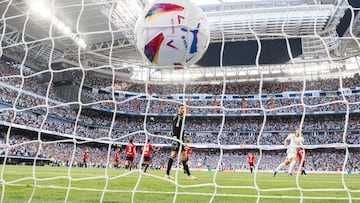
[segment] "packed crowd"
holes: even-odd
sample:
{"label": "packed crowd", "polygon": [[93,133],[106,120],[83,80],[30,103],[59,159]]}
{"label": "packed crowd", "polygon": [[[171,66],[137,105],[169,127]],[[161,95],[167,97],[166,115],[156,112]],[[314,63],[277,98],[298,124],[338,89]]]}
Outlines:
{"label": "packed crowd", "polygon": [[[345,111],[351,111],[360,109],[359,99],[360,95],[348,95],[344,96],[335,94],[332,96],[327,96],[296,98],[281,98],[271,97],[260,100],[254,99],[225,99],[221,101],[219,97],[203,100],[197,100],[185,99],[188,106],[188,114],[202,114],[206,113],[227,114],[278,113],[320,112]],[[63,98],[57,96],[53,86],[47,81],[41,80],[41,76],[22,75],[18,68],[10,63],[0,62],[3,70],[0,74],[0,82],[31,92],[27,93],[15,89],[11,89],[1,85],[1,101],[18,107],[36,109],[70,119],[74,119],[78,114],[65,106],[61,108],[52,108],[57,105],[54,102],[45,100],[48,98],[63,102]],[[82,94],[86,99],[78,102],[88,101],[86,107],[100,108],[105,111],[113,111],[139,113],[143,114],[148,113],[157,114],[162,113],[169,114],[173,114],[181,100],[165,99],[174,92],[170,89],[183,89],[174,85],[153,85],[150,89],[161,90],[165,90],[163,96],[157,97],[152,97],[148,95],[147,97],[135,96],[131,97],[117,96],[114,99],[111,94],[103,92],[101,93],[86,89],[81,90]],[[306,90],[337,91],[340,86],[339,82],[342,81],[342,87],[354,89],[360,87],[359,82],[359,75],[349,78],[338,78],[322,79],[306,82]],[[106,89],[121,86],[123,90],[144,94],[145,90],[136,87],[145,85],[120,81],[112,86],[110,79],[97,79],[92,72],[87,72],[85,79],[89,85],[98,88],[102,87]],[[272,82],[264,81],[261,92],[274,94],[278,93],[296,91],[302,91],[302,82],[291,81],[289,82]],[[259,82],[253,82],[241,83],[231,82],[225,86],[231,90],[225,92],[225,94],[237,94],[245,96],[249,94],[259,94]],[[184,93],[189,95],[194,94],[205,93],[211,95],[217,95],[221,94],[222,87],[218,85],[189,85]],[[74,72],[74,81],[79,81],[79,72]],[[50,109],[45,108],[50,105]],[[151,94],[152,90],[147,92]]]}
{"label": "packed crowd", "polygon": [[[264,81],[263,80],[261,92],[264,94],[273,94],[291,91],[302,91],[305,84],[305,90],[313,90],[332,91],[337,90],[340,86],[344,88],[353,88],[360,87],[359,75],[356,75],[351,78],[342,78],[341,82],[339,78],[333,78],[310,80],[304,84],[303,81],[290,81],[286,82]],[[134,83],[126,81],[117,81],[117,79],[113,85],[112,79],[107,79],[96,77],[96,73],[92,71],[86,71],[84,78],[87,85],[98,88],[109,88],[115,87],[115,90],[122,90],[131,92],[144,93],[147,91],[150,94],[163,95],[180,94],[184,94],[183,85],[160,85],[154,84]],[[220,81],[218,84],[186,84],[185,91],[186,94],[211,94],[216,95],[227,94],[250,95],[258,94],[260,89],[260,81],[249,81],[247,82],[228,82],[224,91],[223,90],[223,85]],[[73,72],[74,81],[81,81],[83,76],[83,71]]]}
{"label": "packed crowd", "polygon": [[[79,163],[82,151],[88,147],[91,161],[101,165],[111,162],[113,152],[108,146],[96,147],[86,145],[74,145],[73,141],[60,141],[75,136],[79,139],[95,139],[99,141],[124,144],[128,141],[129,137],[133,137],[136,143],[143,143],[150,136],[153,143],[165,146],[170,143],[169,135],[171,118],[176,112],[177,106],[182,102],[164,98],[171,94],[183,93],[183,87],[174,85],[148,85],[119,81],[113,85],[111,81],[103,78],[98,80],[91,71],[86,71],[85,81],[88,86],[99,88],[117,88],[121,90],[140,93],[155,93],[165,97],[136,96],[130,97],[117,97],[113,98],[111,94],[94,92],[86,89],[82,90],[83,95],[92,103],[76,104],[78,109],[71,108],[62,98],[58,97],[49,81],[43,81],[40,76],[25,75],[21,72],[16,64],[0,62],[3,71],[0,74],[0,82],[15,88],[9,88],[0,84],[0,115],[1,125],[18,124],[18,128],[22,128],[33,131],[46,130],[52,134],[58,135],[59,140],[46,142],[42,140],[37,142],[22,135],[12,135],[10,140],[6,141],[4,133],[0,153],[18,156],[41,157],[53,157],[57,160],[66,162]],[[322,112],[318,115],[306,116],[302,125],[306,145],[342,144],[360,144],[360,119],[357,113],[350,112],[360,109],[359,94],[343,96],[336,94],[330,97],[274,98],[268,98],[261,100],[249,100],[244,98],[235,100],[221,100],[215,98],[206,100],[186,100],[189,115],[199,115],[186,117],[185,131],[190,140],[195,144],[238,145],[281,145],[288,132],[298,128],[302,116],[290,116],[285,113]],[[261,92],[274,94],[289,91],[302,91],[304,85],[309,90],[336,91],[340,86],[340,80],[342,88],[353,88],[360,87],[359,76],[355,74],[354,78],[337,78],[303,82],[273,82],[263,81]],[[327,148],[324,153],[320,150],[311,150],[309,155],[310,167],[314,170],[338,170],[342,163],[343,152],[334,152]],[[234,82],[226,84],[225,94],[245,95],[259,93],[259,82],[238,83]],[[233,150],[225,153],[221,160],[221,166],[229,168],[240,168],[244,166],[245,152]],[[188,84],[185,89],[186,94],[203,93],[217,95],[222,94],[222,84],[212,84],[194,85]],[[219,159],[219,152],[212,153],[194,150],[193,162],[200,160],[203,167],[216,168]],[[284,152],[271,150],[263,155],[265,159],[259,165],[260,170],[271,170],[274,162],[269,159],[284,159]],[[154,156],[153,166],[162,167],[168,157],[168,149],[157,152]],[[286,116],[242,116],[240,120],[237,115],[241,114],[264,113],[282,113]],[[356,150],[350,155],[349,168],[357,168],[359,158]],[[79,81],[82,76],[80,72],[73,72],[74,81]],[[215,117],[204,117],[199,114],[206,114],[219,114]],[[319,161],[318,157],[329,160],[329,164]],[[123,113],[114,115],[111,111],[115,111]],[[136,114],[138,116],[130,116],[126,113]],[[346,110],[350,113],[347,117]]]}
{"label": "packed crowd", "polygon": [[[160,144],[169,144],[169,137],[171,118],[154,120],[141,118],[123,118],[119,117],[113,124],[111,129],[111,119],[99,116],[99,120],[103,120],[110,124],[107,126],[94,126],[59,119],[55,117],[45,117],[44,115],[28,112],[16,112],[14,117],[14,111],[10,110],[3,110],[0,114],[0,121],[19,125],[26,129],[33,128],[33,130],[40,129],[46,130],[60,136],[69,137],[75,136],[79,138],[100,139],[115,142],[123,142],[129,135],[135,137],[135,141],[142,142],[148,134],[154,137],[154,142]],[[252,118],[250,117],[239,120],[238,118],[226,119],[223,126],[221,119],[191,118],[186,118],[186,126],[184,130],[189,138],[193,143],[218,144],[217,138],[219,138],[219,144],[226,145],[232,145],[255,144],[258,142],[263,145],[273,145],[281,142],[289,131],[296,129],[300,122],[298,118],[287,118],[269,117],[266,121],[261,118]],[[302,129],[307,143],[314,145],[324,144],[341,143],[345,142],[349,144],[360,144],[359,138],[358,140],[360,119],[356,116],[352,117],[348,121],[348,126],[342,116],[331,118],[327,117],[310,117],[304,121]],[[260,136],[259,135],[262,128],[263,122],[266,122]],[[346,134],[343,132],[347,126]]]}
{"label": "packed crowd", "polygon": [[[111,167],[114,161],[115,151],[116,147],[107,145],[89,145],[78,143],[74,144],[72,140],[51,140],[44,137],[41,141],[28,136],[18,135],[12,135],[7,145],[4,138],[0,140],[0,155],[17,156],[29,157],[50,158],[59,166],[66,166],[83,167],[82,153],[86,150],[89,152],[88,167]],[[197,168],[201,169],[208,168],[212,170],[217,169],[225,169],[244,170],[248,168],[247,159],[247,153],[251,151],[255,153],[256,163],[258,170],[272,171],[286,156],[285,150],[263,150],[260,157],[259,150],[251,149],[244,149],[224,150],[220,156],[220,149],[199,149],[193,148],[193,152],[190,157],[189,163],[192,168]],[[343,164],[346,162],[345,169],[347,170],[358,171],[360,164],[360,151],[356,148],[349,148],[348,158],[346,159],[346,149],[306,149],[306,167],[308,171],[342,171]],[[156,169],[160,169],[165,167],[169,156],[170,148],[164,148],[159,151],[152,152],[152,159],[151,168]],[[138,149],[137,155],[134,161],[138,167],[141,162],[142,151],[140,149],[141,144],[137,143]],[[125,150],[123,147],[120,151],[122,163],[125,159]]]}

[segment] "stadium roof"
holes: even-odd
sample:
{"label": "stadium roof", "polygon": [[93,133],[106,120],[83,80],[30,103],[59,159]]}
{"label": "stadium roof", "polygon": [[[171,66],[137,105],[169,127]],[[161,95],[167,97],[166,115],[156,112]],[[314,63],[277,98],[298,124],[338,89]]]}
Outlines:
{"label": "stadium roof", "polygon": [[[351,6],[356,9],[360,7],[359,1],[335,0],[253,0],[223,1],[223,3],[213,0],[206,4],[201,1],[192,0],[198,3],[205,13],[209,21],[211,34],[211,43],[208,50],[196,68],[201,67],[206,67],[205,71],[210,67],[229,66],[237,72],[242,68],[262,64],[297,64],[303,62],[329,61],[329,57],[334,61],[343,59],[360,53],[360,45],[354,42],[354,37],[360,38],[360,21],[357,9],[350,10]],[[89,66],[113,65],[118,68],[134,68],[143,73],[144,69],[136,69],[143,66],[143,62],[134,45],[134,27],[138,14],[148,2],[144,0],[121,1],[103,0],[73,0],[47,1],[35,0],[31,1],[21,0],[0,2],[0,10],[4,17],[0,24],[4,32],[2,36],[4,55],[22,62],[24,51],[28,50],[28,58],[26,63],[34,67],[47,69],[50,54],[55,62],[64,59],[72,61],[82,61],[82,65]],[[225,43],[222,64],[220,64],[220,52],[223,38]],[[260,57],[257,57],[258,41],[262,46]],[[42,3],[44,7],[34,6],[35,1]],[[134,75],[133,71],[125,72],[124,76],[128,73]],[[46,13],[47,8],[51,14]]]}

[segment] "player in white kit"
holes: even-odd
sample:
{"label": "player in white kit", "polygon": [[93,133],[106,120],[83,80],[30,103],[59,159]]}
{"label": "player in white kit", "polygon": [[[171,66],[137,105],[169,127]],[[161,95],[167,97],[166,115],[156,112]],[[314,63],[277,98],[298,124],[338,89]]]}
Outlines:
{"label": "player in white kit", "polygon": [[303,148],[304,139],[301,134],[301,129],[297,129],[295,132],[295,134],[292,133],[288,135],[286,139],[284,141],[284,146],[287,147],[287,156],[284,162],[283,162],[277,167],[273,173],[274,178],[275,177],[278,171],[284,167],[290,164],[290,166],[288,170],[288,175],[291,176],[292,176],[292,171],[296,163],[297,150],[300,148]]}

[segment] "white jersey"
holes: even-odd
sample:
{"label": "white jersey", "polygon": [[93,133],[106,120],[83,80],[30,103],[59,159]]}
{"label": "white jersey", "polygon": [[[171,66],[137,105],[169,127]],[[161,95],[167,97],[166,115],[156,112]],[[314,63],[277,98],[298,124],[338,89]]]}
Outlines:
{"label": "white jersey", "polygon": [[295,134],[289,134],[286,140],[290,141],[290,142],[287,149],[287,158],[289,159],[295,157],[296,157],[296,155],[298,148],[302,147],[304,142],[304,138],[302,136],[296,137]]}
{"label": "white jersey", "polygon": [[302,147],[304,142],[304,138],[301,136],[296,137],[295,134],[289,134],[286,139],[290,141],[289,146],[289,147],[298,148]]}

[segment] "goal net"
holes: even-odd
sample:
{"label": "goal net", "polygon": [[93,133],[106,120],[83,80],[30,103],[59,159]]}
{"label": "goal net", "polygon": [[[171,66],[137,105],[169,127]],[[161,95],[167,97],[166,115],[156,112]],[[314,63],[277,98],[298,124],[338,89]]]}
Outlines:
{"label": "goal net", "polygon": [[[56,1],[28,0],[2,0],[0,4],[1,15],[0,26],[0,91],[0,129],[1,133],[0,158],[1,202],[304,202],[360,202],[359,170],[360,150],[360,75],[360,3],[355,0],[300,0],[206,1],[192,0],[205,12],[210,30],[210,44],[204,56],[194,65],[177,68],[161,68],[148,64],[137,51],[134,30],[137,17],[150,2],[143,0],[122,1],[108,0],[68,0]],[[290,178],[287,165],[273,176],[273,172],[287,157],[284,140],[299,127],[304,139],[305,158],[302,162],[297,159]],[[173,180],[164,177],[174,141],[189,145],[192,150],[187,163],[195,180],[188,180],[184,172],[180,155],[176,156],[170,172]],[[182,130],[191,143],[172,138],[172,121],[182,103],[186,108]],[[132,138],[137,148],[131,169],[127,167],[126,146]],[[149,165],[144,173],[144,148],[149,139],[154,148]],[[255,154],[254,168],[251,172],[247,158],[249,153]],[[307,176],[301,173],[303,163]]]}

